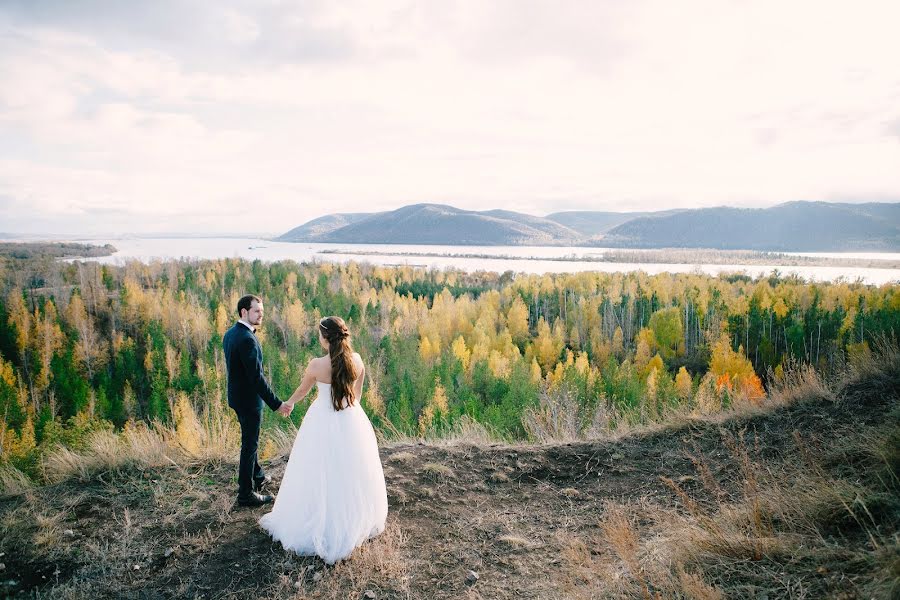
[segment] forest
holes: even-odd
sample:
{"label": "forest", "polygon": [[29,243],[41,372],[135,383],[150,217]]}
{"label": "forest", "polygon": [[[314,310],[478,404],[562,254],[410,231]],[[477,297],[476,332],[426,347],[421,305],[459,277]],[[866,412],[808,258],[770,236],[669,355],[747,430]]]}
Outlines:
{"label": "forest", "polygon": [[[743,404],[764,405],[768,389],[789,371],[811,367],[826,377],[868,352],[881,339],[896,344],[895,332],[900,328],[900,297],[896,285],[872,286],[854,282],[819,283],[777,273],[754,279],[740,273],[715,277],[697,274],[596,273],[533,275],[329,263],[264,262],[233,259],[128,263],[122,266],[25,256],[6,258],[0,265],[0,437],[3,463],[39,479],[42,455],[60,446],[76,449],[96,430],[123,432],[160,423],[177,427],[185,419],[230,419],[220,338],[236,319],[236,300],[247,292],[263,297],[266,314],[260,336],[269,378],[279,396],[286,399],[298,385],[308,359],[322,354],[315,328],[320,317],[335,314],[349,321],[354,346],[368,365],[362,404],[382,439],[442,438],[464,424],[476,424],[498,440],[541,441],[565,435],[587,438],[624,427],[663,421],[673,414],[711,414]],[[266,410],[264,428],[284,427],[280,417]],[[301,402],[290,418],[298,425],[307,405]]]}

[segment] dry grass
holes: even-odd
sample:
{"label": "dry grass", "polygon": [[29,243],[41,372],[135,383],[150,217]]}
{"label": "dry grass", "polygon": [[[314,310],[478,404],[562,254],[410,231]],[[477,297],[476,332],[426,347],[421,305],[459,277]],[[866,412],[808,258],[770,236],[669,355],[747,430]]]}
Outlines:
{"label": "dry grass", "polygon": [[637,531],[629,519],[624,507],[610,503],[607,508],[601,527],[607,543],[612,549],[625,569],[626,576],[635,583],[641,597],[650,599],[651,595],[646,576],[639,557],[639,539]]}
{"label": "dry grass", "polygon": [[537,406],[527,408],[522,415],[522,424],[530,439],[543,443],[556,443],[607,437],[612,429],[612,423],[619,420],[606,405],[605,399],[599,399],[596,406],[592,408],[580,402],[574,390],[566,386],[559,386],[549,390],[543,390]]}
{"label": "dry grass", "polygon": [[780,379],[775,378],[770,372],[769,378],[771,382],[766,400],[766,404],[770,406],[785,405],[822,398],[834,401],[835,395],[833,391],[811,365],[805,364],[789,363],[784,370],[784,376]]}
{"label": "dry grass", "polygon": [[21,495],[33,488],[33,482],[23,472],[8,464],[2,464],[0,467],[0,493],[5,496],[14,496]]}
{"label": "dry grass", "polygon": [[429,462],[422,465],[422,470],[426,478],[432,481],[445,481],[454,478],[455,476],[453,469],[445,465],[438,463]]}
{"label": "dry grass", "polygon": [[[72,478],[85,482],[99,473],[133,469],[154,468],[173,464],[179,466],[214,461],[236,461],[240,443],[240,430],[236,419],[230,411],[205,408],[199,415],[189,402],[180,406],[179,417],[176,424],[170,425],[157,422],[150,424],[129,422],[120,433],[103,430],[92,433],[79,451],[60,446],[44,455],[40,469],[46,482],[57,483]],[[260,452],[265,459],[288,454],[295,438],[296,428],[268,428],[261,433]],[[23,479],[5,467],[0,473],[0,483],[4,492],[10,494],[22,489]]]}
{"label": "dry grass", "polygon": [[510,534],[506,534],[497,538],[498,541],[514,549],[526,549],[532,546],[532,542],[525,538],[520,536]]}
{"label": "dry grass", "polygon": [[487,426],[472,419],[464,414],[454,425],[449,431],[434,439],[429,438],[428,442],[445,445],[471,444],[478,445],[486,445],[505,441],[501,435]]}
{"label": "dry grass", "polygon": [[415,461],[416,457],[413,453],[406,451],[403,451],[392,454],[387,460],[391,463],[407,463]]}
{"label": "dry grass", "polygon": [[[873,471],[866,484],[829,475],[819,462],[772,473],[759,462],[753,460],[745,444],[738,442],[727,443],[732,460],[739,468],[740,491],[736,499],[726,499],[721,493],[722,481],[703,490],[705,497],[713,502],[702,502],[670,478],[664,480],[679,500],[680,510],[656,507],[656,523],[647,539],[639,540],[623,506],[611,506],[603,522],[604,532],[633,587],[631,593],[650,598],[653,590],[662,591],[663,597],[712,598],[739,596],[742,589],[767,590],[767,594],[778,596],[790,588],[805,590],[809,597],[819,597],[828,591],[830,582],[824,575],[832,572],[839,575],[850,565],[868,565],[869,573],[856,575],[860,592],[871,598],[887,598],[898,591],[896,575],[900,562],[900,544],[895,533],[900,520],[900,492],[894,468],[879,458],[898,452],[896,438],[872,446],[871,440],[860,440],[857,453],[868,454]],[[641,557],[657,554],[656,564],[642,566]],[[619,588],[604,590],[614,596]]]}
{"label": "dry grass", "polygon": [[412,577],[410,564],[405,555],[406,539],[397,522],[389,522],[383,533],[361,545],[346,559],[331,566],[325,566],[309,558],[301,557],[288,553],[283,554],[276,570],[280,572],[275,583],[267,589],[260,590],[261,595],[269,598],[299,600],[363,598],[366,591],[372,591],[376,597],[408,598],[412,596],[410,581]]}
{"label": "dry grass", "polygon": [[267,459],[283,456],[289,456],[296,438],[297,428],[292,426],[286,427],[277,427],[269,429],[264,432],[264,439],[262,444],[261,459]]}
{"label": "dry grass", "polygon": [[116,471],[133,466],[144,467],[156,467],[171,461],[170,455],[180,456],[177,447],[165,430],[154,431],[145,426],[141,425],[120,434],[107,431],[93,432],[85,444],[85,450],[80,452],[61,446],[44,456],[42,463],[42,471],[47,482],[56,483],[71,478],[86,481],[100,471]]}
{"label": "dry grass", "polygon": [[[855,431],[853,427],[806,436],[794,431],[792,453],[798,459],[777,464],[762,457],[758,439],[723,431],[721,446],[727,451],[728,470],[714,469],[715,460],[697,451],[688,454],[697,474],[697,478],[661,478],[677,499],[675,508],[658,503],[645,511],[610,503],[600,524],[611,555],[597,567],[607,576],[590,590],[593,597],[690,598],[758,597],[824,597],[844,588],[848,597],[895,598],[900,594],[900,407],[897,380],[900,370],[900,352],[895,345],[882,344],[871,354],[856,360],[830,387],[809,367],[792,368],[774,388],[768,405],[824,406],[855,402],[863,412],[878,404],[889,407],[884,419],[871,431]],[[576,543],[567,549],[567,560],[578,567],[586,559]],[[688,490],[682,481],[699,483],[701,488]],[[637,518],[647,523],[640,529],[633,524]],[[744,415],[753,419],[757,410]]]}
{"label": "dry grass", "polygon": [[489,481],[496,483],[505,483],[510,481],[510,478],[508,474],[502,471],[495,471],[489,474]]}

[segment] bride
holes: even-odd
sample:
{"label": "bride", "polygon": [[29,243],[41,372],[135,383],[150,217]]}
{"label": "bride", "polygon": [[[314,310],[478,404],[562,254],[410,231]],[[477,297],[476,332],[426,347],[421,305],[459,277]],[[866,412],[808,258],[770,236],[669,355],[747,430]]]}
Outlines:
{"label": "bride", "polygon": [[383,472],[373,428],[359,403],[365,371],[362,359],[353,351],[347,326],[340,317],[326,317],[319,322],[319,340],[329,355],[310,360],[300,385],[287,402],[291,407],[305,397],[315,383],[319,393],[310,406],[298,431],[273,509],[260,519],[260,525],[287,549],[302,555],[317,555],[330,564],[347,557],[355,547],[384,530],[387,513],[387,498]]}

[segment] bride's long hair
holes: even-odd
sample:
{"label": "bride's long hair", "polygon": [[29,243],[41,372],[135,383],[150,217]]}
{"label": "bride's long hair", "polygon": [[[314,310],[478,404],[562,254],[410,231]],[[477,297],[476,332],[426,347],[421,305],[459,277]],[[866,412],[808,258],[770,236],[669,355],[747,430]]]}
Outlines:
{"label": "bride's long hair", "polygon": [[[320,331],[328,343],[332,374],[331,390],[333,407],[337,411],[353,405],[355,400],[352,385],[359,375],[353,362],[353,350],[350,340],[350,333],[344,320],[335,316],[330,316],[322,319],[319,324]],[[347,405],[343,402],[346,397]]]}

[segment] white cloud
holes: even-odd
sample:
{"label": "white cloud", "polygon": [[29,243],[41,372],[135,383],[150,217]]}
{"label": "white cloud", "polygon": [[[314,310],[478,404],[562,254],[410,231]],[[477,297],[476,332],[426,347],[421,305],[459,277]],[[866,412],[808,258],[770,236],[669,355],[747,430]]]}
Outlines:
{"label": "white cloud", "polygon": [[222,16],[224,24],[224,31],[227,38],[237,44],[246,44],[254,41],[260,36],[260,27],[254,20],[243,14],[235,10],[229,9],[225,9]]}
{"label": "white cloud", "polygon": [[[233,3],[193,16],[199,23],[163,24],[141,24],[144,44],[124,45],[106,29],[94,31],[80,21],[45,22],[14,15],[1,24],[0,81],[0,177],[0,195],[11,199],[0,212],[10,218],[25,206],[69,231],[82,214],[94,227],[105,209],[135,216],[147,228],[250,230],[276,232],[325,213],[388,209],[412,202],[439,201],[467,208],[503,207],[540,214],[567,209],[633,210],[727,204],[761,206],[794,199],[900,198],[900,40],[892,30],[900,11],[890,2],[729,2],[477,3],[360,2],[260,5]],[[238,50],[214,60],[215,32]],[[198,42],[168,43],[186,38],[195,25]],[[249,209],[253,219],[234,218]]]}

